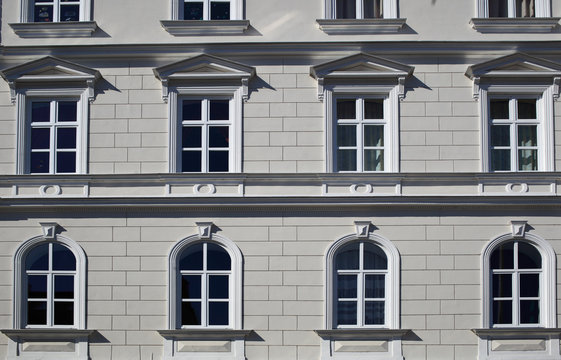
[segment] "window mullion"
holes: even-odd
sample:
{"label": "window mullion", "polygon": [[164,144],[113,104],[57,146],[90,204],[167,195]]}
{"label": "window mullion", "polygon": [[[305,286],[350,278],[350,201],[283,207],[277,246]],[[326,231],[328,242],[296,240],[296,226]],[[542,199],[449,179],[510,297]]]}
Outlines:
{"label": "window mullion", "polygon": [[357,276],[357,325],[361,327],[364,326],[365,321],[364,304],[365,300],[364,299],[364,285],[365,287],[364,276],[364,243],[360,241],[359,246],[359,270]]}
{"label": "window mullion", "polygon": [[510,136],[511,142],[510,146],[511,158],[511,171],[518,171],[518,164],[517,133],[518,133],[517,128],[517,103],[516,99],[512,98],[509,101],[509,112],[510,132]]}
{"label": "window mullion", "polygon": [[508,0],[508,16],[509,18],[513,18],[518,16],[521,14],[516,14],[516,0]]}
{"label": "window mullion", "polygon": [[357,138],[356,142],[357,146],[357,171],[361,172],[364,171],[364,139],[363,141],[364,133],[364,98],[358,98],[356,102],[357,108],[356,106]]}
{"label": "window mullion", "polygon": [[363,19],[364,17],[363,0],[356,0],[356,19]]}
{"label": "window mullion", "polygon": [[[202,99],[202,110],[201,114],[202,128],[202,134],[201,132],[202,139],[201,143],[202,147],[201,152],[201,159],[202,165],[201,170],[203,173],[209,171],[209,135],[210,103],[209,99]],[[207,4],[207,2],[204,3]]]}
{"label": "window mullion", "polygon": [[203,244],[203,270],[201,276],[201,326],[208,326],[207,312],[208,302],[208,282],[207,261],[207,244],[205,241]]}
{"label": "window mullion", "polygon": [[205,20],[209,20],[211,19],[210,12],[210,0],[204,0],[203,9],[203,19]]}

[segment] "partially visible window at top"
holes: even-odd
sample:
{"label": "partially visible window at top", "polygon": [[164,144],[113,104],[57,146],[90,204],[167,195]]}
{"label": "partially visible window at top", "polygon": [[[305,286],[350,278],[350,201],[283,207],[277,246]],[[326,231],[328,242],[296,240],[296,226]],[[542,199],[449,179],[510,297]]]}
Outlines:
{"label": "partially visible window at top", "polygon": [[36,0],[33,4],[33,16],[30,22],[56,22],[79,21],[84,19],[80,19],[80,7],[83,6],[82,0]]}
{"label": "partially visible window at top", "polygon": [[180,6],[180,19],[187,20],[231,20],[231,9],[232,3],[228,0],[183,0],[183,6]]}
{"label": "partially visible window at top", "polygon": [[383,18],[383,0],[336,0],[336,10],[335,15],[337,19],[362,19]]}
{"label": "partially visible window at top", "polygon": [[496,17],[525,17],[535,17],[535,0],[489,0],[489,17],[493,18]]}

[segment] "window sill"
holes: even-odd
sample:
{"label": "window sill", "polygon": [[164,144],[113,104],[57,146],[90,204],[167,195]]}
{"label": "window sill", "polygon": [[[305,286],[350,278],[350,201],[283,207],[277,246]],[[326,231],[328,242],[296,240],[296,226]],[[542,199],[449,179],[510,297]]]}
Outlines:
{"label": "window sill", "polygon": [[13,23],[9,25],[17,35],[23,38],[44,38],[67,37],[91,37],[97,28],[97,23],[94,21],[79,21],[77,22],[60,22],[38,23]]}
{"label": "window sill", "polygon": [[98,331],[95,330],[59,329],[45,328],[43,329],[14,329],[0,330],[5,335],[10,339],[8,346],[8,360],[17,359],[37,359],[40,353],[41,359],[50,360],[85,360],[89,359],[88,348],[89,338]]}
{"label": "window sill", "polygon": [[554,17],[550,18],[472,18],[470,21],[472,28],[481,33],[541,33],[552,32],[558,25],[560,18],[558,17]]}
{"label": "window sill", "polygon": [[243,34],[248,28],[250,23],[249,20],[160,20],[162,26],[169,34],[176,36],[187,36],[224,35],[236,35]]}
{"label": "window sill", "polygon": [[316,19],[319,29],[330,35],[349,34],[366,34],[389,33],[397,33],[405,26],[406,20],[405,18],[399,18],[395,19]]}
{"label": "window sill", "polygon": [[165,339],[164,344],[164,360],[198,360],[212,356],[212,360],[245,360],[245,339],[254,331],[250,330],[216,329],[180,329],[176,330],[158,330],[158,333]]}
{"label": "window sill", "polygon": [[485,360],[498,360],[505,359],[506,354],[509,360],[533,360],[538,358],[541,360],[558,360],[560,351],[559,342],[561,332],[561,328],[503,328],[471,329],[479,338],[479,355],[478,359]]}

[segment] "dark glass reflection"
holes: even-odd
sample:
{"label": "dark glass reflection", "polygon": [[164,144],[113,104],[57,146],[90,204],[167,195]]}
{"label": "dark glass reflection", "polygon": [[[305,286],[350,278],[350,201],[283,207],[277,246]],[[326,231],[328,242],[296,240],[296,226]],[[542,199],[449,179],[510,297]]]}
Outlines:
{"label": "dark glass reflection", "polygon": [[384,171],[384,150],[364,150],[364,171]]}
{"label": "dark glass reflection", "polygon": [[36,5],[34,9],[34,22],[52,22],[53,20],[53,6],[51,5]]}
{"label": "dark glass reflection", "polygon": [[363,4],[364,8],[364,17],[365,19],[370,18],[383,18],[383,0],[364,0]]}
{"label": "dark glass reflection", "polygon": [[[230,100],[210,100],[210,120],[229,120],[229,106]],[[225,3],[228,7],[229,10],[229,3]]]}
{"label": "dark glass reflection", "polygon": [[225,148],[229,147],[229,126],[210,126],[209,129],[209,147],[214,148]]}
{"label": "dark glass reflection", "polygon": [[339,19],[355,19],[356,17],[356,0],[337,0],[336,3],[336,18]]}
{"label": "dark glass reflection", "polygon": [[207,270],[231,270],[231,259],[229,253],[225,249],[218,245],[213,243],[207,243]]}
{"label": "dark glass reflection", "polygon": [[202,145],[202,128],[199,126],[184,126],[182,129],[182,148],[200,148]]}
{"label": "dark glass reflection", "polygon": [[201,151],[182,151],[182,172],[201,172],[202,160],[202,156]]}
{"label": "dark glass reflection", "polygon": [[76,152],[57,152],[56,172],[59,173],[76,173]]}
{"label": "dark glass reflection", "polygon": [[193,245],[192,245],[183,250],[179,258],[179,270],[203,270],[203,243],[198,243]]}
{"label": "dark glass reflection", "polygon": [[32,152],[30,155],[30,173],[47,173],[50,171],[49,166],[50,162],[49,157],[49,153],[45,152]]}
{"label": "dark glass reflection", "polygon": [[516,0],[516,17],[535,17],[535,0]]}
{"label": "dark glass reflection", "polygon": [[527,149],[518,151],[519,161],[519,171],[534,171],[538,170],[538,151],[535,149]]}
{"label": "dark glass reflection", "polygon": [[512,274],[494,274],[492,279],[493,291],[493,297],[512,297]]}
{"label": "dark glass reflection", "polygon": [[58,122],[73,122],[77,121],[77,101],[60,101],[58,104]]}
{"label": "dark glass reflection", "polygon": [[219,2],[213,1],[215,2],[211,2],[211,7],[210,12],[211,20],[229,20],[230,18],[230,3],[228,2]]}
{"label": "dark glass reflection", "polygon": [[54,302],[54,325],[73,325],[74,321],[74,302]]}
{"label": "dark glass reflection", "polygon": [[50,128],[31,128],[31,149],[50,149]]}
{"label": "dark glass reflection", "polygon": [[508,17],[508,0],[489,0],[489,17],[493,18],[494,17]]}
{"label": "dark glass reflection", "polygon": [[357,325],[357,305],[356,301],[339,301],[337,304],[337,325]]}
{"label": "dark glass reflection", "polygon": [[209,325],[229,325],[229,306],[228,302],[209,302],[209,312],[208,316],[209,320]]}
{"label": "dark glass reflection", "polygon": [[57,149],[76,149],[76,128],[57,128]]}
{"label": "dark glass reflection", "polygon": [[201,299],[201,275],[182,275],[181,280],[181,294],[182,299]]}
{"label": "dark glass reflection", "polygon": [[357,297],[357,275],[342,275],[338,274],[337,277],[337,298],[344,298],[351,299]]}
{"label": "dark glass reflection", "polygon": [[182,302],[181,307],[181,325],[201,325],[201,302]]}
{"label": "dark glass reflection", "polygon": [[27,279],[28,291],[27,295],[28,299],[43,299],[47,298],[47,275],[28,275]]}
{"label": "dark glass reflection", "polygon": [[512,324],[512,301],[508,300],[501,300],[499,301],[493,301],[493,324]]}
{"label": "dark glass reflection", "polygon": [[359,269],[359,243],[355,242],[347,245],[338,251],[335,262],[336,264],[336,269],[338,270],[355,269]]}
{"label": "dark glass reflection", "polygon": [[539,300],[520,300],[520,322],[523,324],[535,324],[539,323],[540,310],[539,307]]}
{"label": "dark glass reflection", "polygon": [[371,146],[384,147],[384,125],[364,125],[364,146]]}
{"label": "dark glass reflection", "polygon": [[352,146],[356,146],[356,139],[357,141],[356,132],[356,125],[337,125],[337,146],[342,147]]}
{"label": "dark glass reflection", "polygon": [[43,301],[27,301],[27,325],[47,325],[47,303]]}
{"label": "dark glass reflection", "polygon": [[510,125],[491,125],[491,146],[510,146]]}
{"label": "dark glass reflection", "polygon": [[356,150],[337,150],[337,171],[356,171],[357,167]]}
{"label": "dark glass reflection", "polygon": [[364,99],[364,119],[384,119],[384,99]]}
{"label": "dark glass reflection", "polygon": [[61,8],[60,21],[79,21],[79,5],[62,5]]}
{"label": "dark glass reflection", "polygon": [[491,151],[491,171],[509,171],[511,168],[510,150],[506,149],[495,149]]}
{"label": "dark glass reflection", "polygon": [[26,255],[25,262],[25,270],[48,270],[49,262],[49,244],[45,243],[35,247]]}
{"label": "dark glass reflection", "polygon": [[372,298],[383,299],[385,296],[385,275],[365,275],[365,298]]}
{"label": "dark glass reflection", "polygon": [[209,275],[209,285],[208,283],[209,290],[209,299],[229,299],[229,275]]}
{"label": "dark glass reflection", "polygon": [[520,297],[539,297],[539,291],[540,279],[539,281],[540,275],[538,274],[520,274]]}
{"label": "dark glass reflection", "polygon": [[337,102],[337,119],[356,119],[356,101],[353,99],[348,100],[344,99],[338,99]]}
{"label": "dark glass reflection", "polygon": [[537,248],[532,245],[525,242],[518,242],[518,264],[519,268],[524,269],[538,269],[542,267],[541,255]]}
{"label": "dark glass reflection", "polygon": [[534,99],[520,99],[517,101],[518,107],[518,118],[521,119],[537,119],[536,104],[536,100]]}
{"label": "dark glass reflection", "polygon": [[31,121],[34,122],[49,122],[50,120],[50,103],[48,102],[33,102],[31,106]]}
{"label": "dark glass reflection", "polygon": [[491,269],[514,269],[514,242],[509,242],[500,245],[499,247],[494,250],[491,256]]}
{"label": "dark glass reflection", "polygon": [[537,125],[518,125],[518,146],[537,146]]}
{"label": "dark glass reflection", "polygon": [[[183,100],[182,109],[182,120],[202,120],[201,110],[202,112],[202,100]],[[201,20],[202,18],[202,2],[201,4]],[[185,3],[188,4],[199,4],[197,3]]]}
{"label": "dark glass reflection", "polygon": [[496,119],[509,119],[509,100],[507,99],[498,99],[494,100],[490,100],[490,111],[491,119],[495,120]]}
{"label": "dark glass reflection", "polygon": [[184,20],[203,20],[203,3],[201,2],[185,2],[184,5]]}
{"label": "dark glass reflection", "polygon": [[383,325],[385,322],[385,303],[382,301],[365,301],[365,325]]}
{"label": "dark glass reflection", "polygon": [[53,270],[76,270],[76,260],[74,255],[72,251],[66,247],[62,245],[58,244],[53,244]]}
{"label": "dark glass reflection", "polygon": [[74,276],[70,276],[56,275],[54,278],[55,285],[54,286],[54,299],[74,299]]}
{"label": "dark glass reflection", "polygon": [[229,151],[209,151],[209,172],[229,172]]}
{"label": "dark glass reflection", "polygon": [[365,242],[363,246],[364,246],[364,269],[387,269],[387,258],[385,252],[378,246],[369,242]]}

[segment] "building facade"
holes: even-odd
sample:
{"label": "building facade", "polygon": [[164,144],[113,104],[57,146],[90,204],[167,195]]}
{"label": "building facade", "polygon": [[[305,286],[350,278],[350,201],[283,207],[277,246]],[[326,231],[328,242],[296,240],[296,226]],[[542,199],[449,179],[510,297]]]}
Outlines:
{"label": "building facade", "polygon": [[0,359],[285,360],[439,360],[560,360],[558,256],[561,252],[560,166],[561,5],[550,0],[287,0],[281,3],[268,0],[1,0],[0,111]]}

